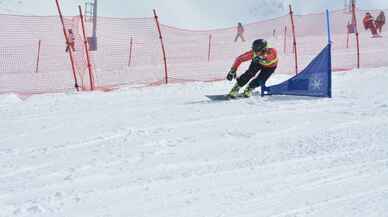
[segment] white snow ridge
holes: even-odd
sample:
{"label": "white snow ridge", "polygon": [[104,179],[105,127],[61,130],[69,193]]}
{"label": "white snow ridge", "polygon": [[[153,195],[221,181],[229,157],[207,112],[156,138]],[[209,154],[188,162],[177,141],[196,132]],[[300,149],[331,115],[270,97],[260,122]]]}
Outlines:
{"label": "white snow ridge", "polygon": [[[233,84],[226,82],[176,84],[144,88],[130,88],[106,93],[56,94],[34,96],[21,101],[12,96],[1,96],[0,104],[0,217],[388,217],[388,68],[379,68],[333,73],[333,99],[284,96],[270,96],[220,102],[209,102],[204,94],[226,93]],[[285,75],[276,75],[268,82],[277,83],[285,79]]]}

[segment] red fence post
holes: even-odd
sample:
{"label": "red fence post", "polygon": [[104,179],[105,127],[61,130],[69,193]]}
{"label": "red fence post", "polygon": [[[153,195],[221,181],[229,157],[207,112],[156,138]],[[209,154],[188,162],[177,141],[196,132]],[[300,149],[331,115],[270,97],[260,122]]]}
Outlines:
{"label": "red fence post", "polygon": [[41,46],[41,40],[39,40],[38,45],[37,57],[36,64],[35,73],[38,73],[39,69],[40,54]]}
{"label": "red fence post", "polygon": [[356,9],[355,3],[356,2],[352,1],[352,19],[354,26],[356,35],[357,49],[357,68],[360,68],[360,51],[359,38],[359,34],[357,25],[357,21],[355,9]]}
{"label": "red fence post", "polygon": [[132,66],[131,65],[132,57],[132,52],[133,42],[133,38],[131,35],[130,40],[130,45],[129,52],[128,67]]}
{"label": "red fence post", "polygon": [[211,46],[212,36],[210,33],[209,38],[208,44],[209,42],[208,47],[208,62],[210,62],[211,52]]}
{"label": "red fence post", "polygon": [[[73,54],[73,50],[71,49],[68,50],[68,51],[71,63],[73,74],[74,81],[75,83],[74,85],[77,91],[79,91],[79,87],[76,74],[76,70],[74,60]],[[65,36],[66,44],[69,45],[69,39],[64,22],[63,15],[62,17],[62,12],[61,12],[58,0],[56,0],[56,3],[58,11],[63,28],[64,36]]]}
{"label": "red fence post", "polygon": [[167,65],[166,54],[164,46],[164,44],[161,31],[159,22],[158,17],[156,13],[156,12],[155,8],[153,11],[155,20],[159,34],[159,39],[160,37],[162,51],[164,63],[165,79],[165,83],[168,84],[168,74]]}
{"label": "red fence post", "polygon": [[89,74],[90,87],[92,91],[95,89],[95,84],[94,77],[92,69],[92,65],[90,61],[89,48],[88,42],[85,29],[84,18],[82,12],[81,6],[79,4],[79,10],[81,22],[82,28],[83,33],[84,45],[87,61],[88,70]]}
{"label": "red fence post", "polygon": [[296,75],[298,72],[298,66],[297,49],[296,43],[295,28],[293,14],[292,7],[290,3],[289,7],[291,20],[292,27],[293,39],[293,49],[295,56],[295,63]]}

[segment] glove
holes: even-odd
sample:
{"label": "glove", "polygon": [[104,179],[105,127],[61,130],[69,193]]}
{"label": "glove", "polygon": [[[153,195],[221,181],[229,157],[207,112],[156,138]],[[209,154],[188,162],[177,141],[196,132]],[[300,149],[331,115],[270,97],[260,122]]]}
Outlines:
{"label": "glove", "polygon": [[231,81],[236,78],[236,70],[235,69],[231,69],[228,73],[226,79],[230,81]]}

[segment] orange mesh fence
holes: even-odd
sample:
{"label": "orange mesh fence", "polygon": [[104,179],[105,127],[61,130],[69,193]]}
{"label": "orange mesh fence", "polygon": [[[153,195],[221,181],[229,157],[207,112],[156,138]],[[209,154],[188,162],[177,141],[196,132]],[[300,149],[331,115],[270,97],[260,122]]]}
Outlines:
{"label": "orange mesh fence", "polygon": [[[277,73],[295,73],[295,59],[293,49],[292,27],[289,14],[273,19],[244,25],[244,41],[239,37],[235,43],[237,27],[202,31],[191,31],[161,24],[160,27],[165,48],[169,82],[200,81],[212,81],[224,79],[235,58],[242,53],[249,50],[252,41],[258,38],[266,38],[271,46],[277,48],[280,60]],[[30,94],[74,90],[74,80],[65,41],[61,24],[58,17],[0,15],[2,31],[0,33],[0,93],[13,92]],[[155,18],[132,18],[128,19],[97,17],[97,50],[89,52],[94,72],[96,87],[107,87],[125,85],[145,85],[165,83],[164,64],[160,40]],[[303,69],[327,43],[327,37],[324,13],[294,16],[299,70]],[[334,70],[345,70],[357,67],[357,54],[355,34],[348,34],[347,25],[352,22],[352,14],[345,11],[333,11],[331,15],[333,49],[332,53]],[[369,30],[365,30],[362,24],[362,19],[366,11],[357,11],[357,20],[360,37],[360,67],[379,67],[388,65],[388,51],[387,28],[383,26],[382,38],[372,38]],[[84,89],[89,89],[89,78],[80,18],[76,17],[65,17],[65,28],[73,30],[75,39],[74,56],[78,84]],[[92,23],[86,19],[86,32],[89,38],[92,34]],[[239,68],[240,75],[246,68],[247,62]],[[369,11],[376,17],[380,11]]]}
{"label": "orange mesh fence", "polygon": [[[333,11],[331,15],[333,49],[332,54],[332,62],[334,70],[346,70],[354,68],[357,66],[357,54],[355,34],[348,34],[347,25],[352,22],[352,15],[350,12],[340,11]],[[296,32],[298,55],[301,67],[305,67],[317,53],[327,42],[324,29],[325,24],[324,13],[304,16],[295,16],[296,26]],[[387,54],[388,43],[384,37],[378,38],[373,38],[369,30],[365,30],[362,23],[363,16],[365,15],[366,11],[356,11],[357,21],[357,27],[360,37],[360,45],[361,67],[373,67],[388,66],[388,59],[382,57]],[[370,11],[376,18],[380,11]],[[387,29],[383,28],[382,36],[386,36]],[[349,42],[347,39],[349,36]]]}
{"label": "orange mesh fence", "polygon": [[155,22],[153,18],[134,19],[98,18],[97,23],[98,23],[97,44],[97,51],[92,51],[91,53],[96,72],[96,82],[99,86],[104,85],[149,84],[161,81],[164,76],[162,67],[163,65],[161,53],[161,47],[158,33],[155,26]]}

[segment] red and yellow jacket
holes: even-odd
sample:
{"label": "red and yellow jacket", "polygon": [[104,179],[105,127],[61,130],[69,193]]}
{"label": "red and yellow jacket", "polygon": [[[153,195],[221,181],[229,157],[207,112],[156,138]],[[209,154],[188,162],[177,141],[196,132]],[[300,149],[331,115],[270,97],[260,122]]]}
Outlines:
{"label": "red and yellow jacket", "polygon": [[[276,68],[278,63],[278,59],[277,52],[275,48],[268,48],[264,54],[260,55],[261,59],[259,63],[261,64],[263,68]],[[237,70],[238,68],[241,64],[243,62],[249,61],[254,59],[258,55],[253,51],[251,50],[237,57],[232,67],[233,69]]]}

